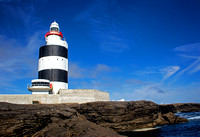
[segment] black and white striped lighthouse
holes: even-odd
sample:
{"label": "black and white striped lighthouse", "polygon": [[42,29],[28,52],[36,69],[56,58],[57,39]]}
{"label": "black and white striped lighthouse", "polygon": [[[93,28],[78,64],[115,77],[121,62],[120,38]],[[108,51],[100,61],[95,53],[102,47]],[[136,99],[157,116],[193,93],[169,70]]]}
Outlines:
{"label": "black and white striped lighthouse", "polygon": [[39,54],[38,73],[38,78],[41,79],[48,79],[52,85],[53,89],[52,92],[53,94],[57,94],[60,88],[61,89],[68,89],[68,45],[66,41],[62,40],[63,38],[63,36],[59,29],[59,25],[55,21],[51,24],[50,29],[50,31],[46,33],[45,37],[46,43],[47,44],[41,47],[40,46]]}
{"label": "black and white striped lighthouse", "polygon": [[45,37],[46,43],[47,44],[41,47],[40,46],[39,53],[38,72],[38,80],[43,79],[49,80],[50,81],[50,85],[52,89],[52,91],[50,91],[54,94],[57,94],[60,89],[68,89],[68,45],[66,41],[61,39],[63,39],[63,34],[60,32],[58,23],[55,22],[55,21],[51,24],[50,29],[50,31],[46,33]]}

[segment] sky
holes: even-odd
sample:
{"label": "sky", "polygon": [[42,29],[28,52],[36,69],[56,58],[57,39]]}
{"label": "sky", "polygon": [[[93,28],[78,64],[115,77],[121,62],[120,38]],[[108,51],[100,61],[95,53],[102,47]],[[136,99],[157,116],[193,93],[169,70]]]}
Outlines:
{"label": "sky", "polygon": [[110,96],[110,100],[123,100],[127,101],[138,100],[148,100],[153,101],[159,104],[166,103],[200,103],[200,4],[200,0],[59,0],[55,1],[51,0],[0,0],[0,28],[0,94],[32,94],[27,89],[27,84],[31,83],[31,80],[37,78],[37,72],[39,53],[39,47],[45,45],[45,40],[44,36],[49,30],[50,24],[55,20],[59,25],[62,33],[69,46],[68,52],[69,66],[69,89],[95,89],[109,92]]}

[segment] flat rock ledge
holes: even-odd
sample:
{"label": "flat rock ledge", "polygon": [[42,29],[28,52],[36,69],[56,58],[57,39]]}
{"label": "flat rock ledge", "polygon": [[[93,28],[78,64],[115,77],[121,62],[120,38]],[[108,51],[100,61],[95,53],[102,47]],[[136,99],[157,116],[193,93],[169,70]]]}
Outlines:
{"label": "flat rock ledge", "polygon": [[119,102],[113,102],[111,101],[107,102],[94,102],[82,104],[42,104],[24,105],[5,103],[0,103],[0,136],[16,136],[51,137],[59,136],[62,137],[115,137],[122,136],[117,133],[143,128],[151,128],[157,126],[168,124],[173,124],[183,122],[187,122],[187,120],[176,116],[173,114],[176,108],[172,105],[166,106],[168,105],[162,106],[150,101],[141,101]]}

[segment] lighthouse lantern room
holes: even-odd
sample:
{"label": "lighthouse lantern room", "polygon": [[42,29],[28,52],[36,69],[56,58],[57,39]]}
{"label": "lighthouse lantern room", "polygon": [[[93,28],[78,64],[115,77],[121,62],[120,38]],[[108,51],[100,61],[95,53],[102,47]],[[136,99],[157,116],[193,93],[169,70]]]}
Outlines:
{"label": "lighthouse lantern room", "polygon": [[[32,84],[28,86],[28,90],[32,91],[32,94],[41,94],[42,89],[46,92],[54,94],[58,93],[60,89],[68,89],[68,45],[66,41],[61,39],[63,39],[63,35],[60,31],[60,29],[58,23],[54,21],[51,25],[50,27],[50,31],[46,33],[45,37],[46,43],[46,45],[40,47],[39,52],[38,72],[38,79],[32,80]],[[44,84],[40,81],[44,81],[47,80],[46,82],[47,82],[45,86],[49,86],[49,88],[43,88]],[[37,88],[41,89],[39,91],[41,92],[38,92]],[[35,81],[39,82],[38,83],[34,84]],[[49,80],[49,85],[48,83]],[[41,83],[43,84],[38,84]]]}

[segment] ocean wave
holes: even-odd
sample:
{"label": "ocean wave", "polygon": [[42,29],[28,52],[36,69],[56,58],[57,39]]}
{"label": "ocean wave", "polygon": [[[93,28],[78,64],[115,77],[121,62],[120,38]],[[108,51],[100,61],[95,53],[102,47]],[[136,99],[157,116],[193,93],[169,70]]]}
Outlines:
{"label": "ocean wave", "polygon": [[195,120],[199,121],[200,119],[200,112],[190,112],[180,113],[181,112],[175,114],[175,115],[180,117],[188,119],[190,121],[197,121]]}

